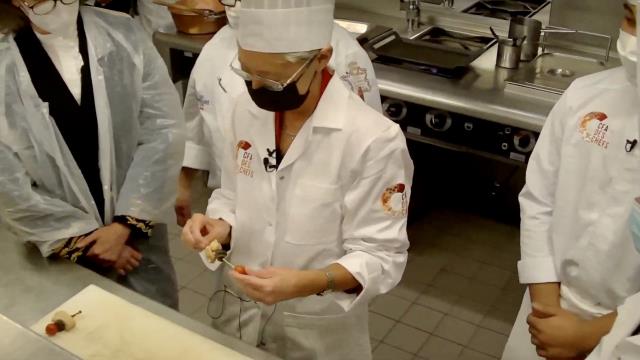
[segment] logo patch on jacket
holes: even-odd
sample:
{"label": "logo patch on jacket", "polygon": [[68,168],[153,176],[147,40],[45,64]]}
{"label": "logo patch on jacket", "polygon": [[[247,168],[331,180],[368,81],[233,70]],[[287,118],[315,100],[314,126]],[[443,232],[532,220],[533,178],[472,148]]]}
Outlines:
{"label": "logo patch on jacket", "polygon": [[406,190],[406,185],[402,183],[398,183],[398,184],[388,187],[384,191],[381,198],[382,207],[385,213],[394,217],[399,217],[407,215],[408,205]]}
{"label": "logo patch on jacket", "polygon": [[364,100],[364,94],[371,91],[371,86],[370,82],[368,78],[368,74],[367,69],[360,66],[357,62],[353,61],[348,64],[348,72],[340,77],[341,79],[349,85],[352,91],[357,94],[360,98]]}
{"label": "logo patch on jacket", "polygon": [[605,113],[599,112],[591,112],[582,117],[579,124],[579,132],[583,138],[587,143],[594,144],[606,150],[609,144],[607,134],[609,126],[606,121],[608,117]]}
{"label": "logo patch on jacket", "polygon": [[203,111],[204,109],[210,105],[210,101],[202,94],[198,92],[197,91],[195,95],[199,110]]}
{"label": "logo patch on jacket", "polygon": [[252,178],[254,174],[252,167],[253,153],[249,151],[252,147],[251,143],[245,140],[240,140],[236,146],[236,160],[239,160],[238,169],[238,173],[246,176]]}

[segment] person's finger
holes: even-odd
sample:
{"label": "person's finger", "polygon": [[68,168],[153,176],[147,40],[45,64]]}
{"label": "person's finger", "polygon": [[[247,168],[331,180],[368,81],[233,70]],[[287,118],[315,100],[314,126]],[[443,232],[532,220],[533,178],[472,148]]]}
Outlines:
{"label": "person's finger", "polygon": [[559,315],[561,309],[557,307],[548,306],[543,304],[537,303],[533,303],[532,306],[532,310],[533,308],[532,314],[536,317],[542,319],[548,318]]}
{"label": "person's finger", "polygon": [[194,247],[195,242],[191,234],[191,229],[193,226],[193,222],[190,218],[186,223],[182,231],[182,239],[185,244],[191,248],[195,248]]}
{"label": "person's finger", "polygon": [[247,275],[253,276],[258,278],[265,279],[272,278],[274,275],[274,271],[271,269],[265,268],[267,269],[254,269],[246,268]]}
{"label": "person's finger", "polygon": [[534,314],[530,314],[527,318],[527,323],[531,329],[535,330],[536,331],[540,331],[540,325],[541,319],[540,319],[536,317],[532,315]]}
{"label": "person's finger", "polygon": [[126,263],[130,266],[135,269],[136,267],[137,269],[140,265],[140,262],[133,258],[132,258]]}
{"label": "person's finger", "polygon": [[237,281],[247,287],[259,292],[263,292],[265,287],[265,280],[258,278],[254,276],[241,274],[236,271],[230,271],[232,277]]}
{"label": "person's finger", "polygon": [[76,243],[76,248],[83,248],[95,241],[97,240],[97,231],[94,231],[94,232],[85,237]]}
{"label": "person's finger", "polygon": [[198,217],[191,218],[192,222],[189,230],[195,246],[202,247],[199,251],[203,249],[202,245],[205,241],[204,236],[203,238],[202,232],[204,225],[202,219],[199,215]]}

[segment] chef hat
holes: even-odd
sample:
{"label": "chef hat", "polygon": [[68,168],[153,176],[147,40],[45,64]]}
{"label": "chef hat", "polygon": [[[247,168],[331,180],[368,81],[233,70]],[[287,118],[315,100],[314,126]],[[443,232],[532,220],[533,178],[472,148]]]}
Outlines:
{"label": "chef hat", "polygon": [[301,52],[324,48],[330,43],[334,24],[333,19],[335,0],[243,0],[242,8],[238,10],[241,24],[237,35],[240,47],[247,50],[266,53],[282,53]]}

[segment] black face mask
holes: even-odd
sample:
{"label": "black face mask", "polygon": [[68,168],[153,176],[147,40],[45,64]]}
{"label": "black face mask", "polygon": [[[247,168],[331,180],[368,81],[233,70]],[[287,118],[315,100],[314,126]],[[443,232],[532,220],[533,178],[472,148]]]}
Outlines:
{"label": "black face mask", "polygon": [[[285,112],[300,108],[304,103],[308,97],[311,85],[310,85],[305,94],[299,94],[297,86],[297,81],[289,84],[281,91],[276,91],[270,90],[264,87],[254,89],[251,81],[245,81],[249,94],[256,105],[262,109],[272,112]],[[312,84],[315,78],[315,74],[311,82]]]}

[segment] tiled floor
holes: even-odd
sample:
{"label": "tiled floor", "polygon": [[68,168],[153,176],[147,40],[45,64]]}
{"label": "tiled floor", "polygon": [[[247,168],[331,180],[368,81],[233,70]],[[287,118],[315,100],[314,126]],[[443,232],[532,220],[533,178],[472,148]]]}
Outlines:
{"label": "tiled floor", "polygon": [[[518,255],[518,228],[476,216],[450,211],[438,211],[430,214],[409,228],[411,244],[409,261],[402,282],[393,291],[374,300],[370,308],[370,334],[376,360],[426,359],[431,360],[494,360],[500,357],[519,307],[524,289],[517,281],[516,262]],[[180,311],[199,321],[209,323],[206,311],[207,300],[213,291],[208,273],[198,258],[185,249],[179,241],[179,229],[173,228],[171,251],[175,262],[180,288]]]}

